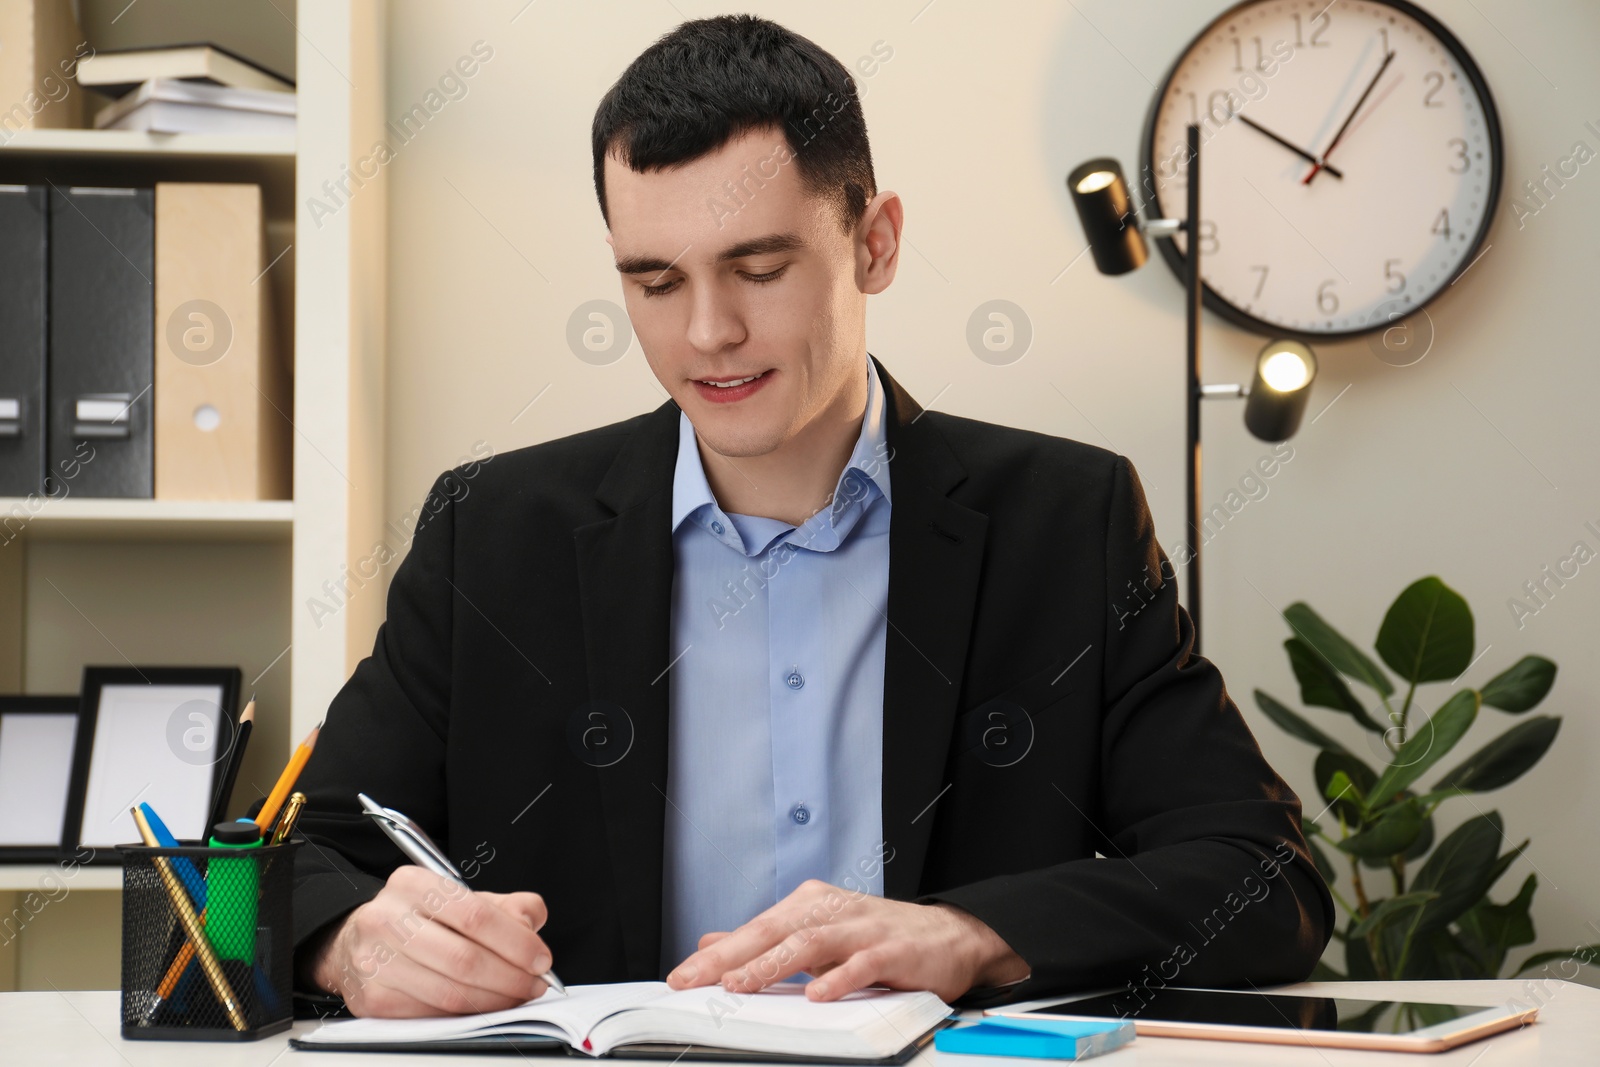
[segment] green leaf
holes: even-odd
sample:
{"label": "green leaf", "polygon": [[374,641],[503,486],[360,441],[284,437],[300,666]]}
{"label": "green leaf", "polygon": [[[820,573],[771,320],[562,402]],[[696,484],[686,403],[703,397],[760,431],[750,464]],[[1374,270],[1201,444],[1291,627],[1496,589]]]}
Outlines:
{"label": "green leaf", "polygon": [[1347,825],[1358,825],[1365,820],[1364,808],[1357,795],[1364,796],[1377,779],[1376,772],[1355,756],[1346,753],[1324,750],[1317,755],[1314,765],[1314,778],[1320,795],[1330,799],[1339,792],[1336,788],[1330,795],[1329,787],[1336,773],[1342,772],[1355,787],[1341,799],[1332,802],[1332,807],[1342,815]]}
{"label": "green leaf", "polygon": [[1422,795],[1419,800],[1425,807],[1437,805],[1445,800],[1458,796],[1466,795],[1474,791],[1460,788],[1451,788],[1434,790]]}
{"label": "green leaf", "polygon": [[1284,643],[1293,670],[1301,688],[1301,699],[1306,705],[1331,708],[1349,714],[1366,728],[1374,732],[1383,733],[1384,727],[1372,718],[1333,667],[1307,643],[1298,638],[1289,638]]}
{"label": "green leaf", "polygon": [[1424,907],[1439,897],[1439,893],[1434,891],[1415,891],[1380,901],[1372,908],[1367,917],[1350,929],[1350,937],[1361,938],[1380,931],[1394,923],[1403,919],[1408,922],[1414,917],[1413,912]]}
{"label": "green leaf", "polygon": [[1351,981],[1376,981],[1379,977],[1371,957],[1369,945],[1363,937],[1351,936],[1357,922],[1353,918],[1348,925],[1346,937],[1346,970]]}
{"label": "green leaf", "polygon": [[1473,617],[1465,600],[1436,577],[1430,576],[1414,582],[1398,596],[1385,615],[1375,645],[1384,662],[1410,684],[1454,679],[1463,673],[1471,663],[1474,649]]}
{"label": "green leaf", "polygon": [[[1600,943],[1586,946],[1577,946],[1571,949],[1556,950],[1537,953],[1524,961],[1510,977],[1517,977],[1530,970],[1558,960],[1574,960],[1581,966],[1591,963],[1600,956]],[[1572,975],[1562,976],[1568,980],[1578,973],[1575,969]]]}
{"label": "green leaf", "polygon": [[1360,790],[1356,788],[1346,772],[1341,770],[1335,772],[1325,788],[1324,798],[1330,801],[1336,801],[1347,796],[1358,804],[1363,800]]}
{"label": "green leaf", "polygon": [[1366,858],[1386,858],[1409,848],[1421,832],[1423,821],[1422,815],[1415,802],[1397,804],[1390,808],[1378,819],[1359,832],[1337,843],[1340,850],[1355,856]]}
{"label": "green leaf", "polygon": [[1422,826],[1418,836],[1404,854],[1403,858],[1408,862],[1418,860],[1431,848],[1435,840],[1435,828],[1432,814],[1424,816]]}
{"label": "green leaf", "polygon": [[1468,820],[1443,839],[1420,869],[1412,882],[1413,892],[1434,891],[1440,898],[1425,907],[1421,929],[1435,929],[1447,925],[1479,901],[1492,883],[1499,847],[1503,837],[1502,821],[1498,812],[1491,812]]}
{"label": "green leaf", "polygon": [[1323,851],[1313,838],[1307,835],[1306,840],[1317,871],[1327,884],[1331,885],[1337,880],[1337,873],[1331,862]]}
{"label": "green leaf", "polygon": [[1537,763],[1553,743],[1561,723],[1561,718],[1541,715],[1524,720],[1491,741],[1445,775],[1435,786],[1435,790],[1460,789],[1479,791],[1488,791],[1502,787],[1517,779]]}
{"label": "green leaf", "polygon": [[1290,735],[1323,749],[1344,752],[1348,751],[1341,743],[1321,731],[1305,719],[1260,689],[1256,689],[1254,693],[1256,704],[1270,720]]}
{"label": "green leaf", "polygon": [[1525,839],[1521,844],[1499,856],[1489,876],[1488,882],[1490,886],[1494,885],[1516,859],[1524,853],[1530,844],[1531,839]]}
{"label": "green leaf", "polygon": [[1495,978],[1494,974],[1484,970],[1476,956],[1467,950],[1447,927],[1421,932],[1414,936],[1411,949],[1404,971],[1404,978],[1415,980],[1466,980]]}
{"label": "green leaf", "polygon": [[1498,975],[1510,947],[1533,943],[1536,936],[1529,909],[1537,886],[1537,876],[1529,873],[1516,897],[1504,905],[1494,904],[1486,897],[1456,919],[1462,945],[1477,958],[1486,974],[1491,977]]}
{"label": "green leaf", "polygon": [[[1406,801],[1416,800],[1415,808],[1421,817],[1421,826],[1418,836],[1404,852],[1402,858],[1406,861],[1419,860],[1432,845],[1434,838],[1434,829],[1432,816],[1428,814],[1424,798],[1418,798],[1408,790],[1402,790],[1391,803],[1396,804]],[[1377,870],[1389,870],[1394,856],[1382,856],[1380,857],[1362,857],[1360,861],[1364,867]]]}
{"label": "green leaf", "polygon": [[1557,669],[1556,664],[1542,657],[1529,654],[1487,683],[1481,691],[1483,704],[1512,713],[1520,713],[1530,709],[1542,701],[1553,685]]}
{"label": "green leaf", "polygon": [[1423,724],[1413,730],[1411,735],[1395,752],[1391,762],[1367,795],[1369,805],[1375,807],[1384,803],[1401,790],[1408,787],[1456,745],[1475,720],[1478,708],[1478,694],[1475,690],[1465,689],[1456,693]]}
{"label": "green leaf", "polygon": [[1296,602],[1284,610],[1283,614],[1295,633],[1337,670],[1346,676],[1361,682],[1386,697],[1394,692],[1393,684],[1378,666],[1359,649],[1331,627],[1305,602]]}

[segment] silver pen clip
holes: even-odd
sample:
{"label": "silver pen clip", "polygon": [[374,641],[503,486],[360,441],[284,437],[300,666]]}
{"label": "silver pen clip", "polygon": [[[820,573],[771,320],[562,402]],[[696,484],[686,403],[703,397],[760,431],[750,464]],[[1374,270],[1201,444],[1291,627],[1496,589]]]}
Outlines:
{"label": "silver pen clip", "polygon": [[358,798],[365,812],[413,862],[440,875],[464,884],[464,880],[459,872],[433,841],[414,823],[401,813],[378,804],[364,793],[358,793]]}
{"label": "silver pen clip", "polygon": [[431,838],[422,827],[394,808],[383,807],[383,811],[388,817],[401,826],[442,864],[454,870],[454,864],[439,846]]}

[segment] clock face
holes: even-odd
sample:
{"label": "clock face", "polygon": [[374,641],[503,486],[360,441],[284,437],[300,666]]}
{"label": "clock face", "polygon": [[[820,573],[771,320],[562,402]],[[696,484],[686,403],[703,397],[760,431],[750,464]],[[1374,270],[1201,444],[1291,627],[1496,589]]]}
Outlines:
{"label": "clock face", "polygon": [[[1152,106],[1143,140],[1145,196],[1154,215],[1183,218],[1189,169],[1186,127],[1200,124],[1201,220],[1198,230],[1206,306],[1256,331],[1315,339],[1363,333],[1402,319],[1444,290],[1476,258],[1497,200],[1501,173],[1501,137],[1493,101],[1475,64],[1445,28],[1412,4],[1371,0],[1256,0],[1224,12],[1179,57]],[[1159,243],[1170,265],[1182,275],[1188,237],[1183,233]]]}

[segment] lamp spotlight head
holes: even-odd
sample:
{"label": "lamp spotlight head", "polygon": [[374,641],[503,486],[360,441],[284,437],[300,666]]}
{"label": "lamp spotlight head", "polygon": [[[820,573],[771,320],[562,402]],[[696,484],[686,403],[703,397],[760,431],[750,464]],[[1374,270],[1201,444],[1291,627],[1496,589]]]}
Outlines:
{"label": "lamp spotlight head", "polygon": [[1297,430],[1308,402],[1311,384],[1316,374],[1316,360],[1311,348],[1297,341],[1276,338],[1262,348],[1256,360],[1254,380],[1247,396],[1244,418],[1247,429],[1259,439],[1270,442],[1281,442],[1293,436]]}
{"label": "lamp spotlight head", "polygon": [[1143,265],[1148,257],[1147,246],[1118,161],[1107,156],[1086,161],[1067,176],[1067,184],[1097,268],[1103,274],[1115,275],[1129,272]]}

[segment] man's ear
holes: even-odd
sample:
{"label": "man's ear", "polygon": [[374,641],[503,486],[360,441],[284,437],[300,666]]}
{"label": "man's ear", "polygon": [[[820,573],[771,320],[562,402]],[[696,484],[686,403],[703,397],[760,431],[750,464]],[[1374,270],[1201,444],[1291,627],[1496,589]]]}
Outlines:
{"label": "man's ear", "polygon": [[856,284],[863,294],[874,294],[884,291],[893,280],[897,269],[900,247],[900,236],[903,226],[903,204],[897,193],[885,189],[870,201],[857,228],[856,255]]}

